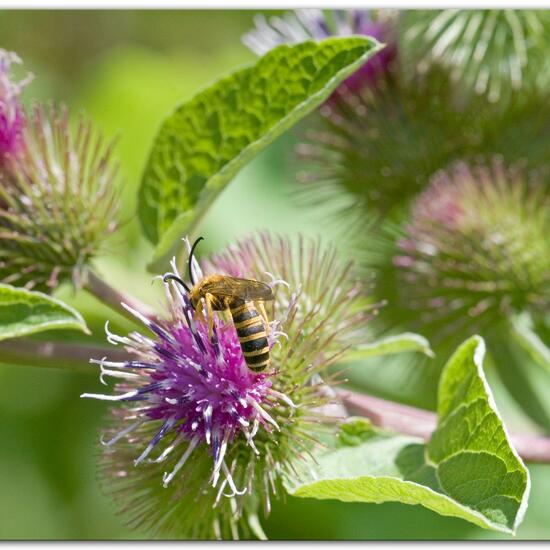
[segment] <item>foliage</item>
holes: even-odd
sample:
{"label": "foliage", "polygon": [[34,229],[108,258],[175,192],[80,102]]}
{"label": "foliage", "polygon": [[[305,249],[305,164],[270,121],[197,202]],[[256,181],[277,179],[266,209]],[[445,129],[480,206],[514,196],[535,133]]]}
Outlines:
{"label": "foliage", "polygon": [[434,355],[429,343],[425,338],[417,334],[411,333],[403,333],[399,335],[389,336],[373,343],[361,345],[346,353],[343,359],[347,361],[355,361],[373,357],[409,352],[419,352],[431,357]]}
{"label": "foliage", "polygon": [[356,38],[328,39],[319,43],[308,42],[295,46],[282,46],[269,53],[252,66],[242,69],[212,85],[181,106],[165,120],[155,140],[143,177],[140,193],[139,214],[145,234],[157,247],[155,262],[162,261],[182,234],[193,233],[207,208],[241,168],[278,136],[321,103],[340,82],[378,49],[375,40]]}
{"label": "foliage", "polygon": [[550,350],[538,335],[533,329],[533,324],[528,313],[525,312],[519,316],[511,318],[513,334],[522,347],[526,349],[535,362],[550,372]]}
{"label": "foliage", "polygon": [[24,336],[43,331],[59,329],[74,329],[87,332],[85,321],[77,311],[58,300],[42,293],[14,287],[9,285],[0,284],[0,340]]}
{"label": "foliage", "polygon": [[[359,502],[379,502],[395,501],[411,504],[420,504],[441,514],[458,516],[482,527],[514,533],[524,515],[530,490],[529,473],[512,447],[486,382],[482,364],[486,348],[482,339],[475,336],[459,347],[446,366],[441,377],[438,401],[438,426],[426,446],[416,438],[382,434],[371,435],[363,442],[354,441],[352,445],[343,446],[318,457],[311,476],[292,482],[291,493],[297,496],[323,499],[330,498]],[[371,433],[363,429],[363,435]]]}

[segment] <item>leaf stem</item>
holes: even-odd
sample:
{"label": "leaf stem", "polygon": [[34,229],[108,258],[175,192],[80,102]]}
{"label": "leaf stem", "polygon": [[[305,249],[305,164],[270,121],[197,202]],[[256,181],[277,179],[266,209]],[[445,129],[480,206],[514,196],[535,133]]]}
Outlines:
{"label": "leaf stem", "polygon": [[[427,441],[436,427],[437,417],[435,413],[425,410],[346,390],[337,390],[340,398],[350,413],[364,416],[370,419],[375,426],[409,435],[418,437]],[[515,449],[525,461],[533,463],[550,463],[550,438],[533,434],[511,434],[510,438]]]}
{"label": "leaf stem", "polygon": [[146,305],[129,295],[119,291],[111,286],[91,269],[87,273],[87,280],[84,286],[85,289],[103,303],[116,312],[135,323],[137,321],[135,316],[134,316],[120,304],[124,303],[140,313],[149,319],[153,321],[157,319],[157,315],[150,306]]}
{"label": "leaf stem", "polygon": [[62,342],[46,342],[23,339],[12,339],[0,343],[0,359],[1,363],[29,366],[55,368],[76,371],[96,373],[96,369],[90,369],[89,364],[90,358],[100,358],[106,356],[115,361],[123,361],[129,358],[126,350],[108,348],[98,345],[83,344],[75,342],[70,343]]}

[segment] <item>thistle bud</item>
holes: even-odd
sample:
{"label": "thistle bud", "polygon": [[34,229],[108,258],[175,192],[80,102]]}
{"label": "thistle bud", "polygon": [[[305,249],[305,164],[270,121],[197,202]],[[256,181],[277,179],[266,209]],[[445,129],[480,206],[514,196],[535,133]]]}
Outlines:
{"label": "thistle bud", "polygon": [[37,105],[22,130],[22,148],[18,155],[8,159],[8,169],[0,174],[0,281],[39,290],[51,290],[64,280],[72,280],[76,286],[80,285],[86,264],[100,251],[106,237],[115,230],[116,195],[114,183],[117,168],[112,161],[112,144],[104,145],[101,136],[94,131],[90,122],[81,117],[75,129],[70,127],[68,110],[52,108],[48,111]]}
{"label": "thistle bud", "polygon": [[[334,250],[322,250],[318,243],[300,242],[297,248],[286,239],[264,235],[243,241],[202,263],[205,274],[219,273],[268,281],[273,291],[275,301],[266,304],[269,320],[270,365],[264,372],[253,372],[247,367],[233,322],[218,312],[214,313],[214,329],[211,337],[202,314],[193,308],[186,290],[173,281],[165,283],[167,309],[162,320],[152,322],[136,312],[149,334],[135,332],[124,338],[108,332],[109,342],[126,347],[129,360],[120,363],[99,358],[102,375],[118,379],[114,394],[84,394],[89,397],[118,403],[112,408],[110,426],[103,435],[101,473],[106,488],[128,517],[130,526],[149,530],[162,537],[211,538],[263,537],[256,510],[262,504],[264,514],[269,514],[271,497],[282,495],[284,479],[293,474],[295,464],[321,446],[321,435],[336,422],[323,408],[331,398],[330,385],[335,381],[325,370],[351,345],[361,339],[359,329],[366,319],[360,285],[353,277],[350,264],[342,265]],[[196,281],[204,275],[197,262],[192,266]]]}
{"label": "thistle bud", "polygon": [[418,72],[406,79],[400,71],[376,90],[364,90],[359,94],[341,95],[341,102],[322,105],[320,115],[306,131],[304,141],[297,147],[299,171],[296,178],[303,183],[304,204],[326,202],[347,220],[351,209],[364,224],[377,218],[396,219],[427,186],[432,175],[457,160],[470,162],[500,154],[511,164],[526,162],[531,170],[547,165],[547,149],[550,133],[547,121],[550,116],[550,103],[547,93],[533,94],[507,103],[505,107],[489,103],[484,96],[459,105],[460,88],[451,81],[446,70],[434,64],[424,73]]}
{"label": "thistle bud", "polygon": [[550,308],[550,195],[542,173],[530,173],[519,167],[506,167],[500,158],[493,158],[491,162],[480,165],[473,165],[460,162],[435,175],[429,188],[421,194],[413,205],[411,218],[402,237],[397,240],[393,262],[398,299],[382,316],[389,314],[406,322],[435,341],[450,337],[462,339],[472,334],[498,330],[509,315],[526,311],[535,317],[544,315]]}
{"label": "thistle bud", "polygon": [[550,25],[550,15],[547,10],[517,9],[496,9],[484,10],[447,9],[443,10],[405,10],[403,15],[404,39],[407,45],[403,49],[406,66],[423,70],[435,62],[449,68],[451,79],[458,84],[463,95],[470,93],[486,96],[490,102],[504,104],[511,96],[526,88],[548,89],[550,78],[547,59]]}

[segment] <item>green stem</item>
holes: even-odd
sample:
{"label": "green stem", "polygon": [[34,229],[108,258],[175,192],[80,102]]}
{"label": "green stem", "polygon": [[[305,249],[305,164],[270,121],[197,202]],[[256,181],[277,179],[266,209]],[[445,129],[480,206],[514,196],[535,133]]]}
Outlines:
{"label": "green stem", "polygon": [[[437,417],[435,413],[425,410],[346,390],[338,390],[338,395],[350,413],[364,416],[370,419],[374,425],[384,429],[418,437],[426,441],[430,439],[432,432],[436,429]],[[526,462],[550,464],[550,438],[533,434],[511,434],[510,438],[515,449]]]}
{"label": "green stem", "polygon": [[90,367],[89,362],[91,358],[101,358],[107,356],[114,361],[123,361],[128,359],[128,352],[121,349],[106,348],[102,346],[76,343],[54,342],[45,342],[22,339],[14,339],[0,342],[0,362],[7,364],[13,364],[27,366],[54,368],[83,372],[96,373],[96,369]]}
{"label": "green stem", "polygon": [[124,303],[140,313],[152,321],[157,320],[157,315],[152,308],[144,304],[133,297],[115,289],[111,286],[98,275],[90,269],[87,274],[87,280],[84,286],[86,290],[100,301],[116,312],[135,323],[137,322],[137,318],[120,304]]}

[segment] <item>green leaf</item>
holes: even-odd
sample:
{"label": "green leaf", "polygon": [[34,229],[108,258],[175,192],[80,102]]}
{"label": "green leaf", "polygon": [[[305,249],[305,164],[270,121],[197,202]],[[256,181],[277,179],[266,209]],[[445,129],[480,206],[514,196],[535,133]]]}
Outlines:
{"label": "green leaf", "polygon": [[521,408],[524,413],[545,430],[550,430],[550,405],[546,396],[547,389],[539,378],[547,376],[547,372],[541,370],[539,366],[533,362],[526,351],[518,342],[516,338],[510,338],[510,332],[492,335],[487,341],[488,349],[497,374],[510,395]]}
{"label": "green leaf", "polygon": [[[348,501],[381,503],[390,501],[421,505],[443,515],[460,517],[481,527],[513,534],[522,520],[527,505],[530,483],[528,471],[512,446],[496,408],[482,369],[485,347],[483,340],[474,336],[461,345],[444,368],[440,382],[438,400],[438,425],[428,445],[413,437],[373,434],[361,442],[332,450],[317,458],[318,465],[309,464],[299,479],[289,480],[288,489],[295,496]],[[364,426],[363,434],[368,435],[368,425]],[[347,439],[339,437],[340,444]],[[345,434],[349,440],[349,428]]]}
{"label": "green leaf", "polygon": [[394,400],[414,406],[435,410],[437,387],[442,365],[432,361],[434,354],[427,339],[415,333],[404,333],[384,338],[373,343],[351,349],[342,357],[341,362],[349,363],[349,367],[346,371],[347,385],[356,389],[385,399]]}
{"label": "green leaf", "polygon": [[379,430],[372,423],[369,419],[358,417],[351,417],[341,426],[337,436],[336,446],[340,447],[351,446],[356,446],[370,439],[379,433]]}
{"label": "green leaf", "polygon": [[88,331],[84,320],[77,311],[60,301],[45,294],[3,284],[0,284],[0,340],[19,337],[43,331],[57,329],[76,329],[87,333]]}
{"label": "green leaf", "polygon": [[423,354],[416,353],[400,354],[375,357],[361,361],[346,364],[346,373],[347,385],[357,391],[385,399],[435,411],[437,404],[437,389],[443,365],[440,359],[432,359]]}
{"label": "green leaf", "polygon": [[365,37],[329,38],[319,42],[308,41],[297,45],[283,45],[271,51],[256,62],[214,83],[177,108],[163,123],[153,145],[143,176],[139,196],[139,217],[147,238],[157,246],[153,263],[158,263],[172,251],[176,241],[185,233],[192,233],[213,201],[242,167],[274,140],[325,100],[336,87],[341,82],[382,47],[377,41]]}
{"label": "green leaf", "polygon": [[387,337],[379,340],[373,343],[360,346],[354,348],[345,354],[342,361],[357,361],[372,357],[389,355],[408,352],[419,352],[434,358],[434,354],[427,339],[420,335],[412,333],[403,333],[401,334]]}
{"label": "green leaf", "polygon": [[516,340],[532,358],[534,362],[550,372],[550,350],[532,329],[532,321],[528,315],[524,314],[511,319],[512,328],[512,332]]}

